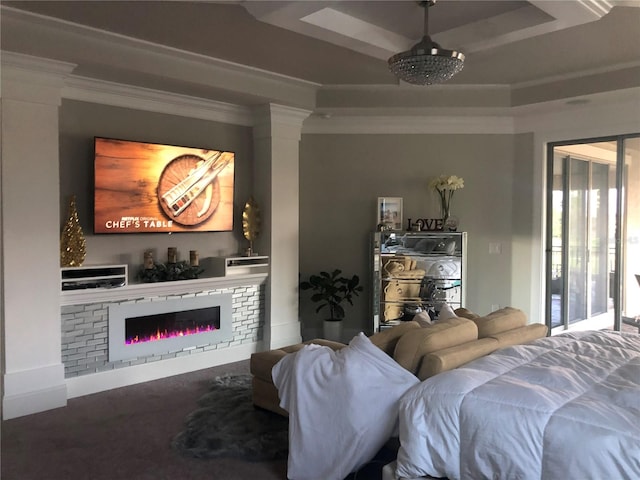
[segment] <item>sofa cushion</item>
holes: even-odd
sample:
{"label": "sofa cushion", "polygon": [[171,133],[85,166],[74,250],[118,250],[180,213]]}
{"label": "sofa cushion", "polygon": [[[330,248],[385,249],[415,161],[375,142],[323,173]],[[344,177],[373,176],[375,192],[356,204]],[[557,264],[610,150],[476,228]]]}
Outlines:
{"label": "sofa cushion", "polygon": [[499,348],[499,342],[493,338],[486,338],[469,342],[451,347],[427,354],[423,358],[417,374],[418,378],[422,381],[432,376],[445,371],[451,370],[490,353]]}
{"label": "sofa cushion", "polygon": [[491,336],[499,342],[499,347],[501,348],[513,345],[527,343],[533,340],[547,336],[548,332],[548,327],[543,324],[537,323],[535,324],[530,324],[519,328],[513,329],[503,332],[497,333]]}
{"label": "sofa cushion", "polygon": [[483,338],[493,336],[496,334],[527,325],[527,319],[525,313],[521,310],[510,307],[506,307],[495,311],[483,317],[472,318],[472,321],[477,325],[478,331],[478,338]]}
{"label": "sofa cushion", "polygon": [[420,327],[424,327],[433,323],[433,322],[428,312],[424,311],[417,313],[413,318],[413,321],[419,324]]}
{"label": "sofa cushion", "polygon": [[390,356],[393,356],[398,341],[406,332],[420,327],[418,323],[414,321],[409,321],[407,322],[403,322],[398,325],[374,334],[369,337],[370,341]]}
{"label": "sofa cushion", "polygon": [[476,324],[470,320],[457,317],[435,322],[422,328],[412,329],[401,336],[396,345],[393,357],[400,365],[415,374],[419,370],[421,358],[428,353],[472,341],[477,339],[478,330]]}
{"label": "sofa cushion", "polygon": [[438,321],[450,319],[448,318],[458,318],[458,317],[450,305],[446,303],[443,303],[437,317]]}
{"label": "sofa cushion", "polygon": [[462,307],[463,308],[458,308],[454,310],[454,313],[459,317],[470,319],[477,318],[480,316],[466,308]]}

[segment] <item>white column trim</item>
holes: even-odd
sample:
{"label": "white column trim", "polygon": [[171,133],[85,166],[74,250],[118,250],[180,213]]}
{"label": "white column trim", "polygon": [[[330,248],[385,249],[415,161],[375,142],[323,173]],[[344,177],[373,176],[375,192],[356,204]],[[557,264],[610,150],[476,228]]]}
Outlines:
{"label": "white column trim", "polygon": [[299,209],[298,202],[291,202],[291,198],[299,198],[299,144],[303,122],[311,112],[307,110],[279,105],[269,104],[254,108],[255,186],[255,194],[263,212],[264,231],[261,239],[257,241],[258,247],[268,250],[271,271],[268,279],[267,288],[265,316],[265,347],[276,348],[301,341],[298,301],[299,259]]}
{"label": "white column trim", "polygon": [[254,115],[254,138],[269,138],[275,135],[293,140],[300,141],[301,137],[303,122],[311,115],[312,111],[298,108],[274,104],[261,105],[253,109]]}
{"label": "white column trim", "polygon": [[[3,53],[1,60],[2,70],[2,171],[6,176],[1,185],[2,200],[2,248],[3,276],[2,289],[3,347],[5,358],[3,364],[3,418],[12,418],[66,405],[66,388],[60,348],[61,333],[58,284],[59,274],[59,184],[50,180],[58,177],[59,136],[58,123],[58,108],[61,103],[61,93],[66,77],[76,68],[73,64],[24,55]],[[35,213],[31,210],[29,215],[25,207],[36,192],[41,193],[44,206]],[[39,255],[25,255],[18,259],[14,256],[18,245]],[[38,270],[37,279],[25,273]],[[38,302],[32,302],[34,290],[38,292]],[[39,171],[34,177],[32,171]]]}

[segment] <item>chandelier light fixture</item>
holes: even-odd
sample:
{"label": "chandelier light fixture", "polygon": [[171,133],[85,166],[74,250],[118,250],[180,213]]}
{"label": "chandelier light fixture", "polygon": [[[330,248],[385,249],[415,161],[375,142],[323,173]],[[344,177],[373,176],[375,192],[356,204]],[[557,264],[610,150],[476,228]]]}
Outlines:
{"label": "chandelier light fixture", "polygon": [[439,44],[432,41],[428,33],[428,9],[435,4],[436,0],[418,1],[418,4],[424,8],[424,35],[421,41],[407,51],[399,53],[389,58],[388,62],[390,71],[401,80],[411,84],[420,85],[428,85],[446,82],[463,69],[465,55],[460,52],[441,48]]}

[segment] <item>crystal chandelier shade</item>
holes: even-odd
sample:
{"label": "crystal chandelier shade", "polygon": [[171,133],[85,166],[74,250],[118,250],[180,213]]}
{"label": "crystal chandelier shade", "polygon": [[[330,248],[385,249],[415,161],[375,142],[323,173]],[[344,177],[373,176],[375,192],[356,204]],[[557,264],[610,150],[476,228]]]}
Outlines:
{"label": "crystal chandelier shade", "polygon": [[435,4],[435,0],[425,2],[418,2],[425,8],[424,23],[424,35],[421,41],[409,50],[392,56],[388,61],[390,71],[401,80],[411,84],[420,85],[428,85],[442,83],[449,80],[463,69],[465,56],[460,52],[443,49],[437,43],[432,41],[428,33],[428,8]]}

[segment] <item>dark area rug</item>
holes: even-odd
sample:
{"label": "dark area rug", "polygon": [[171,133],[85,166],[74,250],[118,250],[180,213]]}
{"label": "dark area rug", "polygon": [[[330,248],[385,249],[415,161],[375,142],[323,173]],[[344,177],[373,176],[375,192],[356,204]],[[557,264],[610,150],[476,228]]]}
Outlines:
{"label": "dark area rug", "polygon": [[260,461],[286,459],[288,454],[288,420],[280,415],[254,407],[251,398],[251,375],[226,375],[215,378],[211,384],[210,391],[198,400],[199,409],[189,414],[185,422],[185,428],[172,440],[172,447],[184,455],[200,458],[234,457],[250,461]]}
{"label": "dark area rug", "polygon": [[[287,459],[288,453],[288,419],[269,411],[254,407],[251,398],[251,374],[217,376],[211,383],[209,392],[198,400],[198,408],[187,416],[183,430],[172,440],[172,447],[185,456],[207,459],[226,457],[233,457],[252,462]],[[345,480],[382,480],[382,467],[396,458],[397,446],[393,441],[389,441],[370,462],[363,466],[359,471],[351,473]]]}

